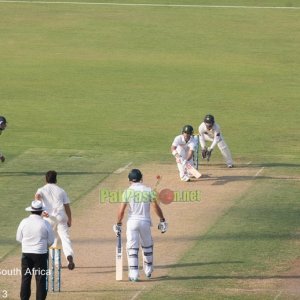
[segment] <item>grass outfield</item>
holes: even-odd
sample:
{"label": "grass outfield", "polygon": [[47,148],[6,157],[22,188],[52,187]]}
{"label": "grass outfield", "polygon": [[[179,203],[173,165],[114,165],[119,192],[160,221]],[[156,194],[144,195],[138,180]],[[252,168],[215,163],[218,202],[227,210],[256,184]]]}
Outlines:
{"label": "grass outfield", "polygon": [[[172,298],[175,294],[197,299],[199,292],[206,298],[224,299],[224,296],[250,299],[254,295],[241,292],[233,295],[226,288],[247,287],[247,278],[275,276],[289,267],[289,263],[298,256],[295,235],[300,226],[298,201],[299,181],[287,178],[299,176],[300,155],[299,133],[300,55],[299,51],[300,35],[299,10],[281,9],[227,9],[89,5],[0,3],[0,115],[6,116],[9,122],[7,130],[0,137],[0,148],[8,160],[0,166],[0,260],[16,248],[15,235],[17,224],[26,214],[23,210],[30,202],[36,189],[43,184],[43,173],[49,169],[56,169],[61,175],[59,182],[68,192],[73,201],[77,202],[101,181],[117,169],[131,162],[138,164],[155,161],[163,163],[174,162],[168,148],[184,124],[191,123],[196,129],[207,111],[213,113],[222,129],[236,161],[264,167],[264,177],[258,176],[255,188],[236,202],[235,206],[204,236],[200,238],[191,251],[180,261],[168,281],[162,281],[155,290],[156,298]],[[138,1],[144,3],[274,6],[299,6],[298,1],[233,1],[158,1]],[[222,162],[219,153],[215,150],[213,162]],[[263,292],[255,295],[255,299],[267,299]],[[142,298],[151,299],[152,294],[143,293]],[[117,1],[124,4],[132,1]]]}

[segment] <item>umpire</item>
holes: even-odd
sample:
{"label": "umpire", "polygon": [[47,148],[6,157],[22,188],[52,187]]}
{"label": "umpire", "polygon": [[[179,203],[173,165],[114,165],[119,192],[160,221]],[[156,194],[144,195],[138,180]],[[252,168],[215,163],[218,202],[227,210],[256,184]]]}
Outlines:
{"label": "umpire", "polygon": [[47,290],[46,281],[48,269],[47,265],[48,255],[48,247],[52,245],[54,241],[54,233],[49,223],[42,218],[43,207],[41,201],[34,200],[31,204],[32,205],[24,210],[32,212],[30,216],[22,220],[17,230],[16,240],[22,244],[22,257],[21,261],[22,271],[22,278],[20,296],[20,300],[28,300],[31,295],[31,284],[32,276],[34,275],[36,279],[36,300],[44,300],[47,296]]}

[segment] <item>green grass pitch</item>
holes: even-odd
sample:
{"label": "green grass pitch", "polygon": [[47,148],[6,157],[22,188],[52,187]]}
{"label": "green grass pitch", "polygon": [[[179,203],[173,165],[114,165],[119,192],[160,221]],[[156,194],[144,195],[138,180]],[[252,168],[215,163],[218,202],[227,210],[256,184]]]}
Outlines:
{"label": "green grass pitch", "polygon": [[[295,245],[295,233],[299,228],[299,181],[281,180],[275,177],[299,176],[300,156],[299,130],[300,60],[300,9],[208,8],[141,6],[5,3],[0,1],[0,114],[8,119],[8,128],[0,137],[0,148],[8,160],[0,166],[0,260],[16,249],[15,234],[18,223],[26,214],[23,210],[31,200],[36,189],[43,184],[44,170],[55,169],[63,175],[59,183],[70,192],[71,199],[78,201],[102,180],[118,168],[132,161],[138,164],[149,162],[169,163],[173,161],[168,149],[174,136],[179,133],[182,126],[189,123],[196,129],[207,112],[213,113],[220,124],[235,159],[266,168],[269,180],[257,180],[254,189],[237,201],[234,207],[209,231],[179,263],[187,267],[174,268],[174,281],[162,282],[155,291],[156,298],[173,299],[179,292],[183,299],[198,299],[200,291],[204,299],[224,299],[223,287],[237,288],[241,279],[275,276],[300,254]],[[206,0],[198,1],[166,0],[144,1],[117,1],[121,3],[224,5],[300,7],[299,2],[294,0]],[[257,294],[231,295],[232,299],[273,299],[275,295]],[[141,299],[151,299],[152,295],[144,293]],[[186,275],[187,280],[179,280]]]}

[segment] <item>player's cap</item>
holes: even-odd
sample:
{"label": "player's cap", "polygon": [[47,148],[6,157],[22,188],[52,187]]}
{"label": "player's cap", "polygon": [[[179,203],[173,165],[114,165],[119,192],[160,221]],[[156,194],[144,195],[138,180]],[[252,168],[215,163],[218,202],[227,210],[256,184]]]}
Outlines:
{"label": "player's cap", "polygon": [[210,114],[207,114],[204,118],[204,123],[207,123],[213,125],[215,121],[214,118],[214,116]]}
{"label": "player's cap", "polygon": [[182,133],[187,133],[192,135],[194,131],[192,126],[190,125],[185,125],[182,129]]}
{"label": "player's cap", "polygon": [[31,204],[31,206],[30,206],[25,209],[26,211],[35,212],[39,212],[44,210],[43,207],[42,202],[38,200],[33,200]]}
{"label": "player's cap", "polygon": [[8,123],[7,122],[7,121],[5,117],[4,116],[0,116],[0,125]]}
{"label": "player's cap", "polygon": [[142,174],[140,170],[138,169],[132,169],[128,175],[128,177],[129,181],[136,182],[140,182],[142,178],[143,175]]}

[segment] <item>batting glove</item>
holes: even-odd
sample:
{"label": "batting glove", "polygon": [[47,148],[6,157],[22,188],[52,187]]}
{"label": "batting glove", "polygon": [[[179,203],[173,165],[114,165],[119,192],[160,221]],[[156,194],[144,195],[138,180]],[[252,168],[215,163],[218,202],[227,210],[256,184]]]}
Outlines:
{"label": "batting glove", "polygon": [[161,219],[159,224],[158,225],[158,230],[162,231],[161,232],[161,233],[165,233],[167,231],[168,227],[168,223],[165,222],[165,219]]}
{"label": "batting glove", "polygon": [[202,158],[205,159],[207,155],[207,148],[203,148],[205,149],[202,149]]}
{"label": "batting glove", "polygon": [[121,234],[122,228],[122,224],[120,223],[116,223],[118,224],[113,225],[113,231],[115,232],[116,236],[120,236]]}

